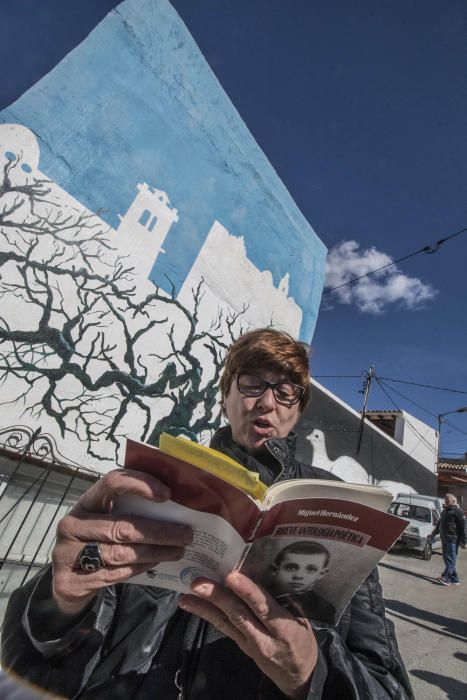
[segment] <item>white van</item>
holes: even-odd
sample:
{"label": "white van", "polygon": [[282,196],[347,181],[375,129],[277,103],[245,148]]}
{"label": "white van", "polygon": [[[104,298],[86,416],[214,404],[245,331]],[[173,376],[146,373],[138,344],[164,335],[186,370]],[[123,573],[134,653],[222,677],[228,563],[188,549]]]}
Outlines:
{"label": "white van", "polygon": [[393,547],[400,547],[421,552],[422,559],[427,560],[431,559],[433,549],[441,549],[441,542],[438,534],[434,539],[429,538],[440,517],[443,502],[440,498],[416,494],[401,494],[397,495],[395,500],[390,505],[388,512],[408,520],[407,526]]}

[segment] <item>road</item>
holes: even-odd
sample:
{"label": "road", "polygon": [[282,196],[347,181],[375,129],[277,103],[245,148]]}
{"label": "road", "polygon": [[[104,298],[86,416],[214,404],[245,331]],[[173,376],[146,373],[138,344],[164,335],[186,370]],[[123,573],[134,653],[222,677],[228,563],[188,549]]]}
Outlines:
{"label": "road", "polygon": [[424,561],[414,554],[402,552],[391,552],[384,557],[379,567],[388,616],[395,624],[400,651],[406,665],[417,700],[465,700],[467,696],[467,550],[460,550],[457,569],[462,585],[445,587],[435,581],[444,567],[441,554],[436,551],[430,561]]}

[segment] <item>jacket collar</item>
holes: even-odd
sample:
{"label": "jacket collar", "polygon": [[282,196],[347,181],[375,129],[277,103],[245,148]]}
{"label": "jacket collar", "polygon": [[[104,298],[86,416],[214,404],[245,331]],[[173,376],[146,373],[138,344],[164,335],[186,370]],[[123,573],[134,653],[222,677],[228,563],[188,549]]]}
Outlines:
{"label": "jacket collar", "polygon": [[210,446],[226,454],[250,470],[259,473],[262,481],[269,486],[281,473],[281,479],[289,477],[289,471],[294,461],[296,440],[295,434],[291,433],[285,438],[271,438],[265,442],[267,452],[262,455],[255,456],[249,453],[233,440],[230,424],[219,429],[212,438]]}

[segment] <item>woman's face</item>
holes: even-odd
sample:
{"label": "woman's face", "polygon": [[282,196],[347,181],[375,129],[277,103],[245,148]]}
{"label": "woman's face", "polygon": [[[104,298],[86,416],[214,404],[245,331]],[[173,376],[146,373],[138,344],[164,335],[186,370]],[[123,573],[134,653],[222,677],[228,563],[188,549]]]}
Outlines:
{"label": "woman's face", "polygon": [[[290,406],[278,403],[274,395],[272,388],[268,387],[260,397],[250,397],[239,392],[235,377],[224,400],[224,410],[231,426],[234,441],[250,451],[262,450],[267,439],[287,436],[296,424],[300,415],[300,403],[298,402]],[[284,381],[290,381],[288,377],[275,372],[255,370],[255,374],[269,382],[274,383]]]}

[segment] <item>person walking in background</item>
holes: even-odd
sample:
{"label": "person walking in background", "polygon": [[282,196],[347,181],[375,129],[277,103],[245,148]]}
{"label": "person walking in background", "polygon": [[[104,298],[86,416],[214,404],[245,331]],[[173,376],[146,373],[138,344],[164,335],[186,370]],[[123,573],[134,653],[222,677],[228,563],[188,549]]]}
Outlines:
{"label": "person walking in background", "polygon": [[456,563],[459,546],[464,548],[466,543],[464,516],[457,503],[457,498],[452,494],[447,493],[445,496],[444,507],[440,519],[433,531],[431,537],[440,534],[442,546],[442,552],[445,565],[444,573],[437,579],[442,585],[447,586],[453,584],[458,586],[460,582],[456,569]]}

